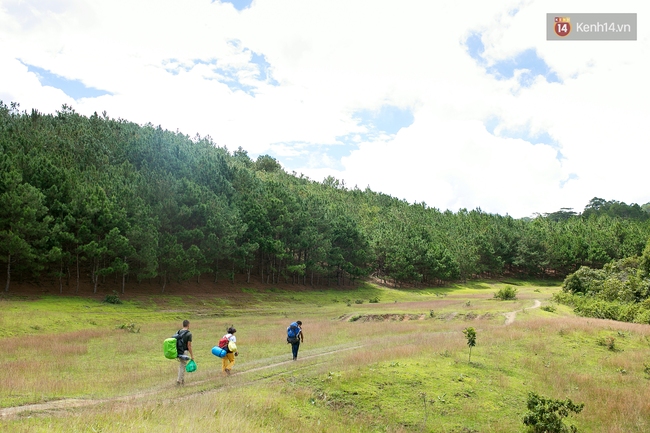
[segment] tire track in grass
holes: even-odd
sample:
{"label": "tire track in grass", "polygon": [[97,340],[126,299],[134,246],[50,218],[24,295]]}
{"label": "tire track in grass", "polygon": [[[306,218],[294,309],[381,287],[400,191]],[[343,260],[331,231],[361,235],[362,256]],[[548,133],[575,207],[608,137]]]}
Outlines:
{"label": "tire track in grass", "polygon": [[[94,406],[102,404],[129,402],[154,396],[166,391],[169,391],[170,387],[165,387],[155,390],[147,391],[129,395],[100,399],[82,399],[76,398],[55,400],[43,403],[29,404],[20,406],[10,407],[0,409],[0,420],[12,418],[26,412],[35,413],[47,412]],[[321,357],[340,353],[351,350],[357,349],[364,346],[357,345],[299,357],[298,361],[288,360],[250,368],[235,372],[232,377],[237,377],[248,374],[262,371],[290,364],[295,364],[298,369],[310,368],[323,362],[318,362],[306,364],[304,361],[311,360],[317,360]],[[189,386],[194,387],[215,382],[215,377],[210,378],[192,382]],[[287,373],[287,370],[274,373],[264,378],[279,376]],[[192,395],[204,393],[207,391],[198,391],[191,394]],[[232,386],[232,384],[224,384],[224,386]],[[185,399],[190,396],[184,396]]]}

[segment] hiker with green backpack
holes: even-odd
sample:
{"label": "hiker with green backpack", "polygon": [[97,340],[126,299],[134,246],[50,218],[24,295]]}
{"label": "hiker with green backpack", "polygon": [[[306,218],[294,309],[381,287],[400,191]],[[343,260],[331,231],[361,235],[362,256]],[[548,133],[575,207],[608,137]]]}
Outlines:
{"label": "hiker with green backpack", "polygon": [[186,366],[189,360],[194,361],[194,358],[192,348],[192,334],[189,330],[190,323],[187,319],[183,321],[183,328],[177,332],[174,338],[177,338],[177,358],[179,361],[179,368],[178,372],[177,385],[184,385],[184,375],[186,371]]}

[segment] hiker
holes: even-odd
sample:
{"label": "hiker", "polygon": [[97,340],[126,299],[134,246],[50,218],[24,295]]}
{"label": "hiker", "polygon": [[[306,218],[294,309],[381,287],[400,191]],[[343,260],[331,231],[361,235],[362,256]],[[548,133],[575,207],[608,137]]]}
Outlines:
{"label": "hiker", "polygon": [[[236,338],[234,334],[236,333],[236,329],[232,326],[227,329],[227,333],[221,338],[226,340],[229,342],[223,348],[227,350],[227,354],[222,359],[222,370],[225,375],[230,375],[232,369],[235,363],[235,356],[238,356],[238,352],[236,348]],[[230,349],[234,347],[234,351]]]}
{"label": "hiker", "polygon": [[300,343],[304,341],[304,334],[302,328],[302,321],[297,321],[290,324],[290,325],[287,329],[287,342],[291,344],[293,357],[293,361],[296,361],[297,359]]}
{"label": "hiker", "polygon": [[[187,319],[183,321],[183,328],[178,331],[179,339],[178,337],[179,342],[178,346],[179,348],[179,354],[177,359],[179,360],[179,368],[177,381],[177,385],[184,385],[184,377],[186,369],[186,365],[189,360],[194,360],[192,348],[192,334],[189,330],[190,323]],[[180,353],[180,349],[184,350]]]}

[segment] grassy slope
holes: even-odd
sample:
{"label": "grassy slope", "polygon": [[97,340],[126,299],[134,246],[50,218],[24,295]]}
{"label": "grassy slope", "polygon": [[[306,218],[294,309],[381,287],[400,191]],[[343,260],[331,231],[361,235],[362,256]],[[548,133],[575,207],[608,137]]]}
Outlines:
{"label": "grassy slope", "polygon": [[[555,314],[538,309],[518,313],[514,324],[505,327],[502,313],[530,307],[537,298],[544,306],[559,287],[517,282],[519,293],[517,301],[495,301],[492,295],[505,284],[478,282],[434,289],[395,289],[366,285],[357,289],[306,291],[290,287],[230,287],[227,292],[197,296],[138,296],[120,305],[101,304],[97,299],[52,296],[0,299],[0,338],[6,354],[0,362],[0,408],[64,399],[105,400],[102,404],[51,412],[38,410],[0,419],[0,428],[9,427],[10,431],[227,431],[250,432],[361,431],[509,432],[524,431],[522,421],[528,392],[586,403],[583,413],[569,420],[583,431],[616,432],[641,432],[650,430],[650,393],[648,385],[650,326],[575,318],[567,308],[558,306]],[[198,372],[187,375],[187,384],[182,390],[174,386],[177,363],[162,357],[162,340],[172,334],[186,316],[191,319]],[[221,378],[219,360],[209,353],[230,323],[236,325],[240,351],[233,378]],[[306,338],[297,363],[290,362],[290,349],[282,340],[289,320],[304,321]],[[469,352],[462,330],[469,325],[477,329],[477,344],[468,363]],[[615,352],[602,344],[608,336],[615,340]],[[133,323],[138,333],[118,328]],[[177,422],[168,425],[171,409]]]}

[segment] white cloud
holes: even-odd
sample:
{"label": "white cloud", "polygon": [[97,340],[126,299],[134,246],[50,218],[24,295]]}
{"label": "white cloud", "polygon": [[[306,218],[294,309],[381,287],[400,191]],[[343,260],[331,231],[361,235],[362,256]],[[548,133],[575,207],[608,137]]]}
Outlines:
{"label": "white cloud", "polygon": [[[85,115],[96,111],[142,123],[148,122],[188,134],[210,135],[219,144],[235,150],[239,145],[253,154],[271,152],[288,157],[304,156],[310,142],[315,150],[299,170],[316,180],[332,174],[351,186],[358,185],[443,209],[474,208],[520,217],[570,206],[580,211],[593,196],[639,203],[650,201],[650,195],[644,185],[648,117],[650,50],[647,19],[650,6],[641,0],[572,2],[549,1],[439,2],[380,0],[342,1],[256,0],[251,7],[238,13],[231,5],[201,0],[89,1],[0,0],[0,99],[21,102],[21,108],[52,112],[66,102]],[[638,16],[638,42],[546,41],[546,12],[636,12]],[[337,138],[365,132],[352,118],[354,111],[377,109],[386,104],[414,110],[415,122],[394,136],[378,135],[374,142],[358,142],[358,149],[339,163],[315,145],[337,144]],[[533,48],[563,82],[550,84],[540,79],[525,89],[515,79],[498,81],[468,55],[464,42],[471,33],[480,33],[485,47],[483,55],[489,66]],[[30,64],[112,94],[74,101],[60,90],[42,86],[24,64]],[[557,143],[564,160],[556,159],[558,148],[490,134],[483,125],[488,119],[499,119],[501,129],[529,128],[531,134],[548,133]],[[252,89],[248,94],[220,81],[214,64],[236,72],[240,83]],[[269,72],[278,85],[260,81],[251,53],[263,54],[270,65]]]}
{"label": "white cloud", "polygon": [[61,90],[51,87],[41,85],[36,74],[28,72],[28,68],[17,59],[7,54],[4,50],[0,49],[0,63],[3,65],[0,69],[0,99],[7,105],[11,102],[18,102],[21,109],[28,109],[35,108],[42,112],[53,112],[61,107],[64,103],[71,104],[75,101],[66,95]]}

